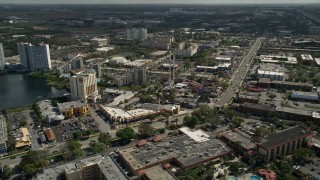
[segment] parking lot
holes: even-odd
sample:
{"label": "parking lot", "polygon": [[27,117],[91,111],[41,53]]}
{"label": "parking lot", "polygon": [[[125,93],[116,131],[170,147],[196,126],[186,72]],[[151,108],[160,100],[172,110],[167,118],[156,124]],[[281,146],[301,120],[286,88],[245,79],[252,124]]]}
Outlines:
{"label": "parking lot", "polygon": [[19,128],[24,127],[28,128],[29,132],[31,136],[32,145],[31,148],[33,150],[37,150],[41,148],[42,147],[39,140],[38,130],[40,130],[41,129],[35,126],[35,122],[37,121],[37,118],[35,114],[32,110],[24,110],[26,111],[18,112],[17,112],[9,114],[9,118],[11,129],[12,130],[18,129]]}
{"label": "parking lot", "polygon": [[312,163],[307,164],[300,167],[301,166],[295,166],[297,170],[298,169],[302,172],[306,174],[310,174],[311,175],[315,178],[320,179],[320,158],[315,158]]}
{"label": "parking lot", "polygon": [[53,130],[56,135],[57,141],[60,142],[64,141],[65,140],[73,139],[73,133],[77,131],[82,131],[91,130],[93,134],[94,133],[99,131],[99,124],[95,122],[95,120],[89,116],[86,116],[78,119],[74,119],[63,121],[57,126],[52,127]]}

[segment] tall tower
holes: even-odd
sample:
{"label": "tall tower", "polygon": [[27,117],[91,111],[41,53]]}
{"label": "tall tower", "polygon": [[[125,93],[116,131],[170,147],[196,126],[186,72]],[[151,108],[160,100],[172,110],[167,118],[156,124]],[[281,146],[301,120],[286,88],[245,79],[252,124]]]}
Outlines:
{"label": "tall tower", "polygon": [[175,56],[173,56],[173,59],[172,64],[173,62],[172,67],[172,83],[174,87],[175,81]]}
{"label": "tall tower", "polygon": [[0,69],[4,67],[5,65],[5,59],[3,47],[2,43],[0,43]]}
{"label": "tall tower", "polygon": [[135,69],[134,72],[134,84],[139,85],[145,85],[147,80],[146,73],[146,69],[141,68],[139,69]]}
{"label": "tall tower", "polygon": [[100,63],[96,63],[98,64],[94,64],[93,67],[96,73],[96,77],[99,78],[102,76],[102,72],[101,65]]}
{"label": "tall tower", "polygon": [[98,93],[96,78],[95,72],[93,71],[84,71],[86,72],[81,72],[71,77],[70,82],[71,99],[74,100],[84,100],[84,101],[91,95],[97,95]]}
{"label": "tall tower", "polygon": [[29,43],[19,43],[18,46],[19,53],[20,57],[20,61],[22,65],[26,68],[27,71],[43,71],[50,70],[51,68],[51,60],[50,55],[49,46],[50,45],[46,44],[33,45]]}
{"label": "tall tower", "polygon": [[78,58],[74,60],[71,62],[71,69],[74,70],[81,70],[82,69],[84,65],[83,64],[83,59],[82,58]]}

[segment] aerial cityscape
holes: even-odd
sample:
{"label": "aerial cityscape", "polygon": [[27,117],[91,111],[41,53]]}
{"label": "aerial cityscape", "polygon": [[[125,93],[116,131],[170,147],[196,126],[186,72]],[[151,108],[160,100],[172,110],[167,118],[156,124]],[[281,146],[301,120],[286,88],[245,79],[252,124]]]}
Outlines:
{"label": "aerial cityscape", "polygon": [[54,1],[40,0],[5,0],[0,2],[0,180],[47,180],[51,179],[66,180],[315,180],[320,178],[320,1],[288,1],[284,0],[246,1],[229,0],[222,2],[213,0],[200,2],[185,0],[160,1],[136,0],[131,1],[77,0]]}

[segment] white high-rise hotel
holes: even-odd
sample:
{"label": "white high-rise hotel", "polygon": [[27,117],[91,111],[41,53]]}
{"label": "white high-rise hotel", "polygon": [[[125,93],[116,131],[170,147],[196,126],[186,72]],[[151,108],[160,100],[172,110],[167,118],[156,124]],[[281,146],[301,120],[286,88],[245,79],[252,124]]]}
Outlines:
{"label": "white high-rise hotel", "polygon": [[0,44],[0,69],[4,67],[5,65],[5,59],[3,47],[1,42]]}
{"label": "white high-rise hotel", "polygon": [[27,71],[46,71],[51,69],[51,60],[50,56],[49,45],[47,44],[43,44],[33,45],[29,43],[19,43],[18,46],[19,53],[20,57],[20,61],[22,65],[26,68]]}
{"label": "white high-rise hotel", "polygon": [[71,77],[70,82],[71,99],[74,100],[84,100],[84,101],[91,95],[96,96],[94,95],[98,95],[98,91],[97,86],[95,71],[84,71],[86,72],[81,72]]}
{"label": "white high-rise hotel", "polygon": [[132,29],[128,29],[127,32],[127,39],[134,40],[143,40],[147,39],[147,29],[142,28],[138,29],[134,28]]}

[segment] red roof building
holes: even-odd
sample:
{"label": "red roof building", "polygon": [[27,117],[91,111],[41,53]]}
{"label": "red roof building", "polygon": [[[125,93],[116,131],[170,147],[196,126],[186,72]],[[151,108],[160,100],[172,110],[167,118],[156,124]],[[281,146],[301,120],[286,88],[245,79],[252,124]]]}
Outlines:
{"label": "red roof building", "polygon": [[264,176],[266,180],[276,180],[276,173],[274,171],[262,169],[259,169],[259,173]]}
{"label": "red roof building", "polygon": [[44,132],[46,136],[48,141],[54,141],[56,138],[54,133],[52,129],[46,129]]}
{"label": "red roof building", "polygon": [[152,141],[155,142],[159,142],[163,140],[163,137],[161,135],[157,135],[153,137],[152,136]]}
{"label": "red roof building", "polygon": [[141,147],[147,145],[148,144],[146,140],[142,140],[138,141],[136,145],[137,147]]}

